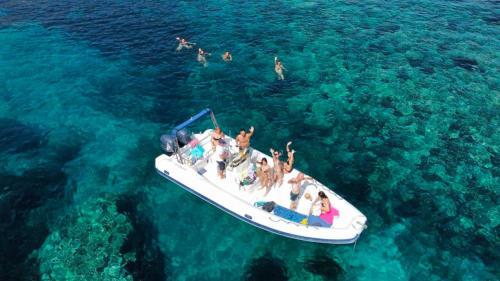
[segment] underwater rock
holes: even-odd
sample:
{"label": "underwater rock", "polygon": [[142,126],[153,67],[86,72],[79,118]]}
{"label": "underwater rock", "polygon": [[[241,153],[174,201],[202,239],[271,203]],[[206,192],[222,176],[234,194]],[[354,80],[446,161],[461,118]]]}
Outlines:
{"label": "underwater rock", "polygon": [[401,202],[400,204],[395,207],[394,206],[394,211],[398,216],[405,217],[410,217],[417,216],[419,215],[419,211],[421,204],[421,198],[418,197],[420,196],[416,196],[416,197],[406,201]]}
{"label": "underwater rock", "polygon": [[339,276],[343,271],[342,267],[332,258],[324,254],[319,254],[305,262],[304,267],[306,270],[316,275],[320,275],[326,280],[337,280]]}
{"label": "underwater rock", "polygon": [[43,135],[35,129],[28,126],[16,120],[4,118],[0,118],[0,151],[5,151],[11,153],[16,153],[28,151],[34,149],[38,147],[43,143],[44,139]]}
{"label": "underwater rock", "polygon": [[127,195],[117,196],[105,195],[98,198],[88,200],[63,219],[57,228],[53,230],[38,252],[38,260],[40,264],[40,272],[43,280],[70,280],[74,279],[85,280],[168,280],[165,270],[165,258],[157,243],[157,231],[149,221],[144,218],[139,206],[140,202],[137,198]]}
{"label": "underwater rock", "polygon": [[0,243],[0,280],[33,280],[38,274],[37,261],[29,258],[30,253],[41,246],[49,233],[47,226],[49,220],[55,216],[55,211],[64,204],[61,200],[65,195],[66,176],[63,172],[45,167],[27,171],[20,176],[0,174],[0,232],[2,236]]}
{"label": "underwater rock", "polygon": [[423,63],[422,64],[422,59],[420,58],[414,57],[410,57],[406,59],[408,60],[408,62],[412,67],[417,68],[421,67]]}
{"label": "underwater rock", "polygon": [[452,59],[455,66],[460,67],[469,71],[473,71],[477,69],[478,67],[478,63],[476,60],[464,57],[453,57]]}
{"label": "underwater rock", "polygon": [[129,261],[136,259],[134,255],[122,255],[120,250],[126,239],[132,230],[132,225],[125,215],[119,213],[112,197],[102,197],[94,200],[88,201],[63,220],[59,229],[54,230],[45,241],[38,253],[38,258],[40,265],[40,273],[43,280],[71,280],[75,279],[84,280],[134,280],[124,267]]}
{"label": "underwater rock", "polygon": [[266,254],[258,258],[253,259],[247,267],[246,271],[244,275],[244,279],[248,281],[258,281],[262,280],[275,281],[288,280],[287,270],[282,260],[273,257]]}
{"label": "underwater rock", "polygon": [[142,194],[127,194],[119,197],[116,203],[118,212],[126,215],[130,221],[133,227],[126,240],[119,251],[124,255],[135,255],[134,259],[129,260],[125,267],[132,275],[134,280],[148,281],[163,280],[167,280],[170,275],[170,271],[167,266],[171,266],[169,262],[166,266],[166,261],[171,261],[162,252],[158,243],[158,231],[152,222],[148,220],[148,215],[154,212],[146,208],[140,201],[146,195]]}
{"label": "underwater rock", "polygon": [[421,67],[420,68],[420,69],[423,73],[428,74],[433,74],[435,72],[433,67],[429,66],[423,66]]}
{"label": "underwater rock", "polygon": [[398,70],[398,72],[397,76],[400,80],[405,81],[409,79],[410,79],[410,77],[406,69],[402,68]]}
{"label": "underwater rock", "polygon": [[394,33],[400,30],[400,26],[395,24],[382,24],[376,27],[376,31],[377,35],[383,35],[386,33]]}

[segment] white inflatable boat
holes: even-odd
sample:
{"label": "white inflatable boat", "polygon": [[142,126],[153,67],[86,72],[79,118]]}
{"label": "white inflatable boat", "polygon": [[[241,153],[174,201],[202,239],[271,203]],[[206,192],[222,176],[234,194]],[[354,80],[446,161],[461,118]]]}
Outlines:
{"label": "white inflatable boat", "polygon": [[[320,243],[339,244],[345,244],[354,243],[366,227],[367,218],[357,209],[333,191],[313,179],[306,180],[302,182],[297,208],[293,210],[289,210],[291,185],[288,180],[294,178],[300,172],[294,169],[291,173],[285,174],[282,186],[273,186],[268,194],[254,175],[257,160],[267,157],[267,162],[272,166],[273,162],[271,157],[251,148],[244,160],[240,159],[234,138],[225,136],[225,140],[231,152],[226,169],[226,177],[222,180],[217,173],[218,167],[212,147],[211,139],[212,129],[208,129],[203,132],[195,134],[187,133],[186,128],[205,115],[210,115],[214,126],[218,126],[214,115],[210,109],[206,109],[174,128],[170,134],[162,136],[162,147],[166,152],[156,158],[155,165],[159,174],[195,195],[237,218],[262,229],[283,236],[300,240]],[[319,215],[320,209],[312,204],[319,191],[323,191],[329,199],[333,208],[338,209],[338,215],[334,217],[332,225],[328,227],[307,224],[309,214],[312,209],[314,215]]]}

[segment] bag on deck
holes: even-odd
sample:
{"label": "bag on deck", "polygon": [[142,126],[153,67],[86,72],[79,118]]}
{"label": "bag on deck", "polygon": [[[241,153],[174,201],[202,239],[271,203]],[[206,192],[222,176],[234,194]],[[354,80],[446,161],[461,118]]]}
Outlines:
{"label": "bag on deck", "polygon": [[262,208],[264,210],[268,212],[272,212],[274,210],[276,203],[273,201],[268,202],[264,203],[264,204]]}

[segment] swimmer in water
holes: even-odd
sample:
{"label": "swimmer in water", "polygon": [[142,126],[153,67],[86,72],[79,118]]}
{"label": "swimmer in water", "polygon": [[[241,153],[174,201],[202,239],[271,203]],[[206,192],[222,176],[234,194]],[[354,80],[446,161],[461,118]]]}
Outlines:
{"label": "swimmer in water", "polygon": [[275,57],[275,72],[277,73],[279,81],[280,80],[284,80],[283,70],[286,70],[282,64],[280,60],[279,61],[277,57]]}
{"label": "swimmer in water", "polygon": [[205,68],[207,65],[206,56],[211,54],[206,52],[200,48],[199,47],[198,52],[197,61],[200,62]]}
{"label": "swimmer in water", "polygon": [[222,56],[223,60],[226,61],[232,61],[232,54],[231,56],[230,52],[226,51]]}
{"label": "swimmer in water", "polygon": [[190,49],[191,49],[193,45],[196,45],[196,43],[192,43],[187,41],[186,39],[178,37],[176,37],[176,40],[179,41],[179,44],[177,48],[176,49],[177,52],[181,51],[183,48]]}

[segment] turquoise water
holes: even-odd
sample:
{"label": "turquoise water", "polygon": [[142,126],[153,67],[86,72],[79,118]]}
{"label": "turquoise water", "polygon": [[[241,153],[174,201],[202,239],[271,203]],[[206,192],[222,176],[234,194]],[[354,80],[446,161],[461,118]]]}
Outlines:
{"label": "turquoise water", "polygon": [[[220,2],[86,1],[0,1],[0,225],[4,239],[0,244],[0,280],[168,280],[499,280],[500,184],[500,53],[499,4],[494,1],[372,1],[267,1],[259,3]],[[293,139],[298,167],[344,196],[367,216],[369,226],[355,246],[328,246],[295,241],[261,231],[231,217],[157,176],[152,160],[160,153],[158,137],[177,123],[207,106],[212,108],[226,133],[234,133],[241,127],[255,126],[254,146],[264,151]],[[184,37],[213,54],[204,68],[197,62],[194,51],[175,52],[177,35]],[[273,68],[273,56],[279,56],[287,70],[284,81],[278,81]],[[229,49],[235,61],[224,64],[219,56]]]}

